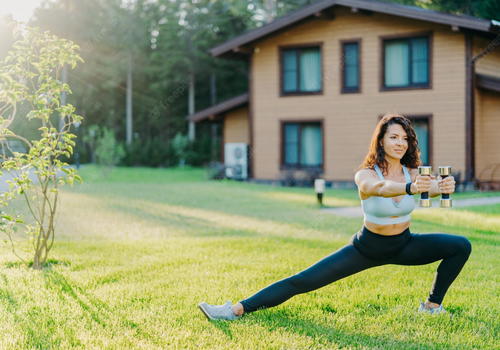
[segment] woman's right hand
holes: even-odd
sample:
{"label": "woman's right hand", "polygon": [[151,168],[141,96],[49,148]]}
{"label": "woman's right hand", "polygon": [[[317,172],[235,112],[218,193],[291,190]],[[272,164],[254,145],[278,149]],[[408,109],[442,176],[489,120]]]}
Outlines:
{"label": "woman's right hand", "polygon": [[431,187],[431,180],[435,180],[435,176],[431,175],[416,175],[415,187],[417,191],[415,194],[418,194],[424,192],[429,192]]}

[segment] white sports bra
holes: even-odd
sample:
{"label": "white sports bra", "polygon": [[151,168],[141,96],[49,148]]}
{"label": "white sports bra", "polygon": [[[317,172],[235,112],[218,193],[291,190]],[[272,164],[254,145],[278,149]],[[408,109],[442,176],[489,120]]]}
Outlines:
{"label": "white sports bra", "polygon": [[[388,198],[377,196],[372,196],[365,200],[361,200],[365,220],[377,224],[386,225],[402,223],[410,220],[410,213],[414,210],[415,202],[413,196],[407,195],[397,204],[392,198]],[[403,166],[403,171],[405,175],[406,183],[411,182],[411,177],[405,166]],[[379,176],[380,180],[384,180],[383,175],[378,165],[374,165],[374,169]],[[390,218],[393,216],[397,216],[398,217]]]}

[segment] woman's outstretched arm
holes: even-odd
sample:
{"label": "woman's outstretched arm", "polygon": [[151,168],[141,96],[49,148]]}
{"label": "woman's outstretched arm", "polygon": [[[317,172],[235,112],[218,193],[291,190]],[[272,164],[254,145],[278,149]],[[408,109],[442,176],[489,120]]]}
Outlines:
{"label": "woman's outstretched arm", "polygon": [[[369,196],[392,197],[400,196],[406,194],[406,183],[402,183],[389,180],[380,180],[374,171],[364,169],[357,172],[355,176],[355,181],[360,191]],[[424,192],[430,188],[430,182],[423,181],[418,188],[415,183],[412,183],[411,190],[413,194]]]}

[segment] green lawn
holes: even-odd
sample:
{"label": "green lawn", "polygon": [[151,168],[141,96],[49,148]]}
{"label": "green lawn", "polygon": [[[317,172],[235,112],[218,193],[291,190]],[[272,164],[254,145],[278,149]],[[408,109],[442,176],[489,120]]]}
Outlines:
{"label": "green lawn", "polygon": [[[5,245],[1,250],[0,260],[0,349],[395,349],[499,349],[500,320],[500,206],[422,210],[413,214],[412,232],[448,232],[467,236],[474,246],[471,258],[447,294],[444,305],[450,314],[440,317],[417,314],[418,301],[427,296],[438,263],[419,267],[385,266],[365,271],[313,292],[297,296],[277,307],[249,314],[234,322],[208,322],[197,308],[198,302],[223,303],[228,299],[236,302],[275,281],[300,271],[347,243],[351,235],[362,226],[362,218],[343,218],[318,212],[312,189],[284,188],[226,181],[207,181],[201,169],[169,169],[117,168],[109,179],[103,179],[97,168],[87,166],[79,170],[86,185],[65,186],[61,192],[62,208],[58,223],[57,240],[51,256],[56,262],[44,271],[30,271],[21,267]],[[330,206],[358,205],[356,191],[328,190],[325,203]],[[458,194],[452,198],[478,196]]]}

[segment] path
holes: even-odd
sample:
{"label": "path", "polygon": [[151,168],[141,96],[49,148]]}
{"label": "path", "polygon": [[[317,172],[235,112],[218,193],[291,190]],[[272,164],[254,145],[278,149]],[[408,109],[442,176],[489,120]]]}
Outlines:
{"label": "path", "polygon": [[[8,171],[3,170],[3,176],[0,176],[0,193],[4,192],[5,191],[9,191],[9,184],[5,182],[8,180],[12,180],[13,177],[7,172]],[[29,177],[36,185],[38,182],[38,178],[36,174],[34,173],[35,169],[30,169],[29,172]],[[64,175],[65,176],[66,175],[63,171],[59,171],[56,175],[58,178]],[[64,168],[69,168],[71,167],[75,169],[76,169],[76,166],[71,165]]]}
{"label": "path", "polygon": [[[500,197],[472,197],[474,198],[462,199],[453,199],[453,207],[465,207],[474,206],[489,205],[500,204]],[[348,207],[326,208],[321,209],[322,212],[334,214],[339,216],[350,217],[363,217],[363,214],[361,206],[357,206],[355,207]],[[432,201],[432,208],[439,208],[439,200]],[[416,205],[415,210],[427,209],[425,208],[421,208]]]}

